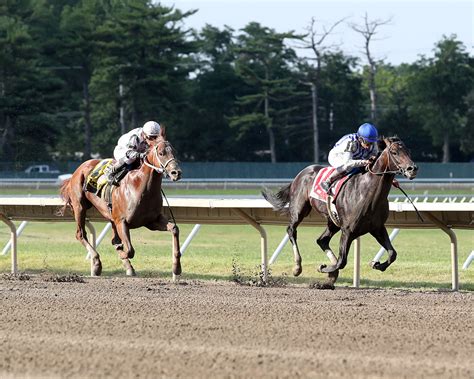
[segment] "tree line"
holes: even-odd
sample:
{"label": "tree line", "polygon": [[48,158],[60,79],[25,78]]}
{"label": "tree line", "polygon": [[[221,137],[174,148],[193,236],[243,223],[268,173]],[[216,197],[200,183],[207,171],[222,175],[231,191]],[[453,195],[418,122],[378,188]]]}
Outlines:
{"label": "tree line", "polygon": [[[300,34],[290,31],[282,33],[255,22],[249,22],[242,30],[207,25],[200,30],[188,29],[185,19],[197,11],[184,11],[147,0],[4,0],[0,5],[0,160],[16,162],[57,159],[61,160],[86,159],[97,154],[103,157],[111,156],[115,143],[121,134],[152,119],[168,127],[167,133],[182,161],[325,161],[332,144],[343,135],[354,131],[362,122],[374,122],[383,135],[399,135],[411,149],[414,160],[422,161],[470,161],[474,151],[474,60],[455,35],[443,36],[433,47],[433,57],[420,57],[416,62],[393,65],[374,59],[370,49],[371,38],[384,23],[365,16],[363,24],[351,26],[360,36],[366,50],[365,61],[326,44],[326,37],[345,20],[338,20],[328,29],[311,19]],[[305,58],[297,54],[299,49],[307,49]]]}

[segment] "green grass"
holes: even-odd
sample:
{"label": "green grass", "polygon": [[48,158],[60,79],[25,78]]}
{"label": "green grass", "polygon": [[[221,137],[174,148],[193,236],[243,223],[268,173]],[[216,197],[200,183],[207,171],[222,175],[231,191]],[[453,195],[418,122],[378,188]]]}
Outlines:
{"label": "green grass", "polygon": [[[379,249],[379,245],[369,236],[362,237],[361,285],[372,287],[391,287],[432,289],[451,288],[450,247],[448,236],[440,230],[402,230],[394,243],[398,253],[398,260],[384,273],[370,269],[368,264]],[[260,236],[251,226],[203,226],[182,258],[183,278],[232,279],[232,259],[243,272],[251,276],[260,261]],[[89,265],[85,258],[85,250],[75,239],[75,227],[73,223],[30,223],[19,240],[19,270],[31,273],[43,272],[64,273],[73,272],[89,276]],[[140,276],[169,277],[171,268],[171,234],[138,229],[132,231],[132,241],[137,252],[133,263]],[[300,227],[298,239],[303,260],[303,273],[298,279],[292,276],[293,259],[290,244],[285,247],[277,261],[271,268],[273,277],[287,276],[289,281],[295,283],[308,283],[326,277],[316,272],[316,267],[328,260],[313,241],[322,233],[323,228]],[[474,267],[464,271],[460,267],[474,246],[474,239],[472,231],[456,230],[459,246],[459,260],[461,289],[474,291]],[[99,248],[103,265],[103,274],[108,276],[123,275],[124,271],[115,251],[109,242],[111,238],[110,232]],[[195,195],[259,195],[259,189],[219,190],[203,190],[167,189],[166,196]],[[268,251],[269,258],[285,234],[285,227],[266,227],[269,242]],[[2,189],[0,194],[35,195],[53,195],[58,193],[55,189],[38,190],[18,189],[7,190]],[[338,281],[339,285],[351,285],[353,270],[353,252],[351,251],[346,269],[342,270]],[[0,256],[0,272],[10,271],[10,256]],[[0,227],[0,247],[9,239],[9,232],[3,222]],[[447,194],[455,191],[424,190],[408,192],[412,194]],[[191,230],[192,225],[181,225],[181,244]],[[337,256],[338,240],[338,235],[333,240],[332,247]],[[95,226],[98,234],[105,224],[98,223]],[[391,193],[400,194],[397,189]]]}
{"label": "green grass", "polygon": [[[362,237],[361,286],[415,289],[451,289],[451,270],[449,237],[439,230],[402,230],[394,243],[398,253],[398,260],[384,273],[370,269],[368,264],[379,249],[378,243],[369,236]],[[214,279],[230,280],[232,276],[232,260],[234,259],[241,270],[251,277],[260,262],[260,236],[251,226],[231,226],[203,225],[182,258],[183,278]],[[89,263],[85,259],[86,252],[75,238],[75,228],[73,223],[37,223],[28,224],[19,240],[18,251],[19,270],[28,273],[48,272],[61,274],[74,273],[89,275]],[[136,250],[136,255],[132,262],[140,276],[161,277],[169,278],[171,274],[171,233],[149,231],[145,229],[132,230],[132,241]],[[322,232],[323,228],[300,227],[298,239],[303,260],[303,274],[298,278],[292,278],[293,259],[290,244],[286,246],[271,269],[273,277],[286,275],[290,283],[309,283],[326,277],[315,270],[318,265],[328,260],[313,241]],[[461,266],[472,248],[474,241],[472,231],[457,230],[459,249],[460,281],[462,290],[474,291],[474,267],[462,271]],[[111,238],[110,233],[99,247],[103,268],[103,276],[124,276],[124,271],[115,251],[109,242]],[[269,258],[284,235],[286,229],[281,226],[267,226]],[[353,272],[353,251],[351,250],[347,266],[340,274],[338,285],[351,285]],[[10,255],[0,256],[0,272],[8,272],[10,268]],[[0,240],[2,244],[8,240],[9,233],[6,227],[0,227]],[[181,242],[183,242],[193,225],[181,225]],[[337,235],[331,245],[337,255],[338,239]],[[99,233],[104,224],[96,223],[96,229]]]}

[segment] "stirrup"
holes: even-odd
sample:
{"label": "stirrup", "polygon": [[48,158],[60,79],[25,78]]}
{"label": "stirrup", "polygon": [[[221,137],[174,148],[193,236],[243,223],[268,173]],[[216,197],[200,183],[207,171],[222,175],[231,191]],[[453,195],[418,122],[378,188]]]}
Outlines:
{"label": "stirrup", "polygon": [[117,186],[119,185],[119,182],[118,182],[116,177],[114,176],[108,176],[107,179],[107,183],[112,186],[112,185]]}

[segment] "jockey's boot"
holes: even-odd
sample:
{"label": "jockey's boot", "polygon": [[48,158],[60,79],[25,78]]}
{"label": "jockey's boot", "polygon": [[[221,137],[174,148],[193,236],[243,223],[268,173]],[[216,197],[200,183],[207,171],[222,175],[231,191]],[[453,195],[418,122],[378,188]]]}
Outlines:
{"label": "jockey's boot", "polygon": [[322,182],[321,183],[321,188],[327,193],[329,193],[329,191],[333,183],[340,179],[345,175],[345,171],[336,169],[337,170],[334,170],[332,174]]}
{"label": "jockey's boot", "polygon": [[121,159],[120,159],[107,168],[107,180],[108,184],[118,186],[119,180],[116,175],[126,166],[126,163]]}

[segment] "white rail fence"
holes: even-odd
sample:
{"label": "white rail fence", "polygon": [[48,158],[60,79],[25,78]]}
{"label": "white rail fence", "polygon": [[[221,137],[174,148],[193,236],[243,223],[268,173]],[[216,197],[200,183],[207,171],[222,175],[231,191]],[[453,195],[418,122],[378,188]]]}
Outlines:
{"label": "white rail fence", "polygon": [[[202,224],[237,225],[251,225],[259,232],[261,241],[260,248],[262,269],[266,281],[268,264],[267,253],[267,237],[264,225],[287,225],[287,218],[274,211],[269,203],[262,199],[182,198],[169,198],[170,206],[178,223],[191,224],[196,225],[183,244],[183,253],[192,239],[198,232]],[[459,290],[458,267],[458,247],[455,229],[474,229],[474,204],[472,200],[459,202],[417,202],[416,206],[426,219],[423,223],[419,220],[412,205],[403,201],[390,202],[390,211],[386,226],[398,229],[409,228],[434,229],[442,229],[450,238],[452,290]],[[57,215],[57,210],[62,204],[61,198],[53,197],[0,197],[0,218],[11,230],[10,246],[5,247],[3,253],[7,253],[11,248],[11,272],[16,273],[18,269],[17,262],[17,238],[26,225],[25,221],[73,221],[73,216],[69,213],[61,217]],[[108,232],[109,225],[97,237],[92,221],[104,221],[103,217],[92,208],[88,214],[87,226],[91,232],[93,245],[97,246]],[[360,281],[360,254],[361,244],[359,239],[354,245],[354,270],[353,285],[358,288]],[[303,222],[301,226],[325,226],[327,222],[325,218],[313,211]],[[287,241],[285,236],[270,260],[270,264],[274,262],[279,253]],[[472,252],[463,266],[467,267],[474,258]],[[21,221],[19,228],[12,221]],[[384,253],[380,250],[375,258]]]}

